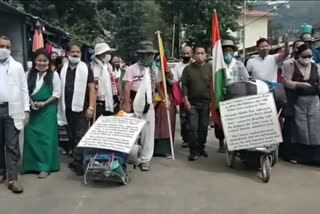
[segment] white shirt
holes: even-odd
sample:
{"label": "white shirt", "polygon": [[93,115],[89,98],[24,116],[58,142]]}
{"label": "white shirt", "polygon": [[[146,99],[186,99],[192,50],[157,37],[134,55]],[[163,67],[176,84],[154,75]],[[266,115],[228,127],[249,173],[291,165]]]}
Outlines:
{"label": "white shirt", "polygon": [[[53,78],[52,83],[53,89],[52,96],[58,98],[60,98],[61,94],[61,82],[59,76],[57,72],[53,72]],[[46,71],[41,77],[38,72],[37,75],[35,88],[32,93],[32,95],[36,94],[41,88],[44,82],[44,78],[47,73]]]}
{"label": "white shirt", "polygon": [[259,56],[257,56],[248,60],[247,65],[247,69],[249,73],[251,73],[253,79],[261,80],[265,80],[275,82],[277,82],[277,79],[278,69],[281,58],[279,55],[267,55],[264,59]]}
{"label": "white shirt", "polygon": [[[9,65],[9,59],[7,59],[4,63],[0,63],[0,103],[9,102],[10,91],[9,84],[9,77],[8,73]],[[24,111],[30,111],[29,98],[28,88],[27,81],[25,75],[20,75],[20,80],[22,84],[22,90],[24,101],[23,99],[24,107]]]}
{"label": "white shirt", "polygon": [[191,63],[184,64],[186,63],[181,62],[179,63],[175,66],[173,70],[174,76],[174,81],[176,82],[180,82],[182,77],[183,72],[185,67],[189,65]]}
{"label": "white shirt", "polygon": [[114,69],[113,74],[115,75],[116,79],[120,78],[121,76],[121,72],[122,72],[120,68],[118,69]]}
{"label": "white shirt", "polygon": [[9,62],[8,60],[3,63],[0,63],[0,103],[8,102],[9,100],[10,89],[9,88],[9,78],[8,74]]}

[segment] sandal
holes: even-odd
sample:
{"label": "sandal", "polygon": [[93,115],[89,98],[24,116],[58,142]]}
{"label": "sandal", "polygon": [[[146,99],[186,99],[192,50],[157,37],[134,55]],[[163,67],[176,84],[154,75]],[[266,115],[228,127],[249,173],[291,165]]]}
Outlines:
{"label": "sandal", "polygon": [[40,172],[40,174],[38,176],[39,179],[43,179],[48,177],[50,175],[46,172]]}
{"label": "sandal", "polygon": [[147,162],[142,162],[144,163],[140,163],[140,167],[141,171],[149,171],[150,169],[150,164]]}

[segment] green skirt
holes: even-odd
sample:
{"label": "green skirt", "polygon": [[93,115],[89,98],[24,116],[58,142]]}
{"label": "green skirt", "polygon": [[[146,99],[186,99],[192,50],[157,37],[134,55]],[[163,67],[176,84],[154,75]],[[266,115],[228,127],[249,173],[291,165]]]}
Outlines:
{"label": "green skirt", "polygon": [[[31,111],[29,124],[26,127],[24,133],[24,148],[23,155],[22,168],[21,169],[22,173],[33,172],[45,172],[49,173],[53,171],[60,171],[60,165],[58,145],[58,135],[57,112],[57,104],[52,104],[38,111]],[[39,92],[35,94],[32,98],[35,101],[43,101],[50,97],[52,93],[51,94],[47,87],[42,87]]]}

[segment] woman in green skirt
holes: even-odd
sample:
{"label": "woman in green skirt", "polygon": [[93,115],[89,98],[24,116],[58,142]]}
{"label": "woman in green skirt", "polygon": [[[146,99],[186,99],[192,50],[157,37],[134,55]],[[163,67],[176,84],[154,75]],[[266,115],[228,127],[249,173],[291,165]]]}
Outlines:
{"label": "woman in green skirt", "polygon": [[35,52],[33,67],[28,73],[28,77],[27,78],[30,97],[31,109],[30,121],[25,129],[24,136],[24,147],[22,167],[22,173],[39,173],[37,178],[46,178],[51,171],[60,171],[60,165],[58,149],[58,135],[57,112],[57,102],[61,93],[61,85],[59,76],[56,72],[52,72],[49,67],[50,57],[49,53],[44,49],[40,49]]}

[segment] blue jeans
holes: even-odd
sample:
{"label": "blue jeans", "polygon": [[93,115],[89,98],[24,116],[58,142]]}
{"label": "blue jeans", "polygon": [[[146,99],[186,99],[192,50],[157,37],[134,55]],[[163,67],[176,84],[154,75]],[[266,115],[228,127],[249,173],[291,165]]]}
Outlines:
{"label": "blue jeans", "polygon": [[189,143],[190,155],[194,155],[200,152],[204,151],[207,138],[209,121],[210,109],[210,104],[202,103],[192,103],[191,105],[191,109],[188,114],[189,114],[188,121],[189,119],[189,125],[190,129],[189,133]]}

